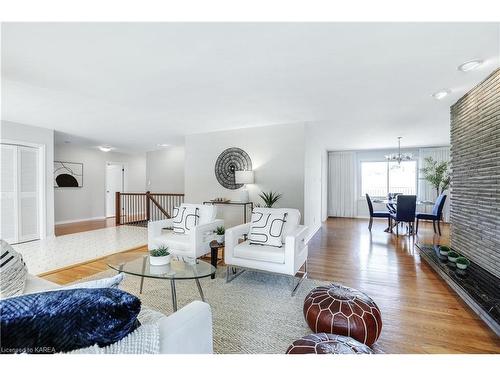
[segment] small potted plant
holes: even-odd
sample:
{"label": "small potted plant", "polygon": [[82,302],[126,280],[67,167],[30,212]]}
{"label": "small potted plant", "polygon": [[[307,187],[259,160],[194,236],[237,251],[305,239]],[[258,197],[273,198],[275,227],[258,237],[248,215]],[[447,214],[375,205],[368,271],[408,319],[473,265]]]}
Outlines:
{"label": "small potted plant", "polygon": [[464,270],[470,265],[470,261],[466,258],[461,256],[456,259],[456,264],[457,268],[462,269],[460,270]]}
{"label": "small potted plant", "polygon": [[453,251],[449,251],[448,254],[448,260],[451,262],[455,263],[457,259],[458,259],[460,255],[457,252]]}
{"label": "small potted plant", "polygon": [[444,256],[448,256],[448,253],[452,250],[447,246],[439,246],[439,251],[440,255]]}
{"label": "small potted plant", "polygon": [[218,226],[214,232],[216,235],[216,241],[220,244],[224,243],[225,228],[223,226]]}
{"label": "small potted plant", "polygon": [[266,208],[272,208],[275,203],[283,196],[281,195],[283,194],[271,191],[267,193],[262,191],[260,195],[259,193],[259,196],[264,202]]}
{"label": "small potted plant", "polygon": [[165,265],[170,263],[171,257],[168,246],[161,246],[157,248],[150,250],[150,254],[149,259],[151,265],[159,266],[161,265]]}

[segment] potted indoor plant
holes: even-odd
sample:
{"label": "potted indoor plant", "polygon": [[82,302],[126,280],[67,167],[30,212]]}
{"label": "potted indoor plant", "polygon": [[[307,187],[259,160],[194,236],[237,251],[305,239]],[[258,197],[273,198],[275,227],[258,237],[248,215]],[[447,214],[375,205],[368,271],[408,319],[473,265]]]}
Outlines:
{"label": "potted indoor plant", "polygon": [[161,246],[157,248],[150,250],[150,254],[149,259],[151,265],[159,266],[160,265],[165,265],[170,263],[171,257],[168,246]]}
{"label": "potted indoor plant", "polygon": [[266,209],[267,208],[272,208],[275,203],[283,196],[281,195],[283,194],[271,191],[267,193],[262,191],[260,195],[259,193],[259,197],[264,201]]}
{"label": "potted indoor plant", "polygon": [[452,250],[447,246],[439,246],[439,251],[440,255],[444,256],[448,256],[448,253]]}
{"label": "potted indoor plant", "polygon": [[455,263],[457,259],[458,259],[460,255],[457,252],[453,251],[449,251],[448,254],[448,260],[451,262]]}
{"label": "potted indoor plant", "polygon": [[426,157],[424,160],[425,165],[420,170],[423,176],[422,178],[431,184],[431,185],[436,191],[437,197],[446,190],[447,190],[450,184],[451,178],[448,170],[449,162],[445,161],[440,162],[436,161],[431,157]]}
{"label": "potted indoor plant", "polygon": [[460,270],[464,270],[470,265],[470,261],[466,258],[461,256],[456,259],[456,264],[457,268],[462,269]]}
{"label": "potted indoor plant", "polygon": [[216,235],[216,240],[218,244],[220,244],[224,243],[225,228],[222,226],[218,226],[214,232]]}

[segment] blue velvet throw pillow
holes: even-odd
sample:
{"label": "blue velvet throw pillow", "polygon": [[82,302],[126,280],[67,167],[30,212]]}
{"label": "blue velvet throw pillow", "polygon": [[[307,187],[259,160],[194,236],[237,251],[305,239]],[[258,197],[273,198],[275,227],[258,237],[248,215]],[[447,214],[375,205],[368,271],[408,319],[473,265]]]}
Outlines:
{"label": "blue velvet throw pillow", "polygon": [[137,297],[115,288],[98,288],[96,289],[82,289],[60,290],[26,295],[0,300],[0,353],[48,353],[65,352],[98,344],[101,348],[120,340],[134,330],[140,325],[137,318],[141,308],[141,302]]}

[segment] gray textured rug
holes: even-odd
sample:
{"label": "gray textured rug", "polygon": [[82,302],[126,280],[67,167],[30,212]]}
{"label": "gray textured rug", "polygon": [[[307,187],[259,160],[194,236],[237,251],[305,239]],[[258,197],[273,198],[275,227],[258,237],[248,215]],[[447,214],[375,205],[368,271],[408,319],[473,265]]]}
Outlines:
{"label": "gray textured rug", "polygon": [[[225,280],[225,267],[220,267],[214,280],[206,277],[200,281],[207,301],[211,305],[213,316],[214,352],[219,353],[266,353],[283,354],[293,341],[311,332],[304,319],[302,309],[305,296],[314,287],[328,283],[324,281],[305,279],[294,297],[290,297],[291,281],[289,277],[246,271],[228,284]],[[145,279],[143,293],[139,294],[140,277],[127,275],[121,285],[122,289],[141,298],[143,304],[167,315],[173,313],[169,280]],[[176,282],[179,309],[191,301],[200,299],[194,280],[185,280]],[[106,271],[89,278],[95,279],[117,274],[112,271]]]}

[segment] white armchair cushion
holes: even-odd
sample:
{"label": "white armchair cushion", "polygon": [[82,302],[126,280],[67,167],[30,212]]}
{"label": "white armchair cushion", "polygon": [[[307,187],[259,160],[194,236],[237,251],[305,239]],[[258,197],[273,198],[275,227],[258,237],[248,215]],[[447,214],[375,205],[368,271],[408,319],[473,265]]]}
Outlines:
{"label": "white armchair cushion", "polygon": [[254,208],[253,213],[259,212],[264,214],[269,213],[280,215],[287,214],[285,223],[283,228],[282,243],[285,243],[285,238],[295,231],[300,224],[301,219],[301,215],[299,210],[290,208],[264,208],[258,207],[260,208]]}
{"label": "white armchair cushion", "polygon": [[194,206],[186,206],[182,205],[179,207],[175,207],[173,214],[173,229],[175,233],[182,234],[189,234],[194,227],[199,224],[199,208]]}
{"label": "white armchair cushion", "polygon": [[234,256],[239,258],[251,260],[270,262],[275,263],[284,264],[285,260],[285,251],[284,247],[280,247],[261,245],[253,245],[247,240],[235,246],[233,252]]}
{"label": "white armchair cushion", "polygon": [[168,246],[170,251],[175,253],[177,251],[186,251],[190,250],[191,246],[190,240],[190,236],[186,234],[179,234],[172,231],[168,231],[161,234],[153,239],[153,243],[155,247],[164,246]]}

